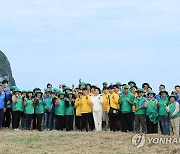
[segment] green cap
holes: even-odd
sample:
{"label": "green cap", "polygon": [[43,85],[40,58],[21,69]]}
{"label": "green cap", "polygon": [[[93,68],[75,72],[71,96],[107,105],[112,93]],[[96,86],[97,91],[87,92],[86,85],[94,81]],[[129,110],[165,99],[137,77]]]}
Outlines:
{"label": "green cap", "polygon": [[21,90],[20,89],[16,87],[14,90],[14,92],[20,92],[21,94]]}
{"label": "green cap", "polygon": [[143,89],[141,88],[139,88],[135,91],[138,92],[143,92]]}
{"label": "green cap", "polygon": [[12,87],[9,89],[14,90],[18,87],[14,86],[10,86]]}
{"label": "green cap", "polygon": [[22,90],[22,93],[27,93],[27,91],[26,90]]}
{"label": "green cap", "polygon": [[51,90],[49,88],[44,91],[46,92],[51,92]]}
{"label": "green cap", "polygon": [[168,94],[168,92],[164,89],[162,89],[159,93],[160,96],[162,93],[166,93],[167,96]]}
{"label": "green cap", "polygon": [[143,83],[142,85],[142,89],[146,84],[149,88],[151,86],[147,83]]}
{"label": "green cap", "polygon": [[67,85],[66,90],[70,90],[70,87],[68,86]]}
{"label": "green cap", "polygon": [[27,93],[28,94],[29,93],[33,93],[33,91],[32,90],[28,90]]}
{"label": "green cap", "polygon": [[72,92],[68,92],[68,95],[72,95],[73,93]]}
{"label": "green cap", "polygon": [[155,97],[156,93],[152,90],[151,89],[148,93],[148,95],[151,94],[153,94]]}
{"label": "green cap", "polygon": [[63,91],[59,92],[59,95],[65,95],[65,92],[61,92]]}
{"label": "green cap", "polygon": [[107,82],[103,82],[103,85],[108,85],[108,83]]}
{"label": "green cap", "polygon": [[121,85],[121,82],[116,82],[116,85]]}
{"label": "green cap", "polygon": [[172,95],[169,96],[169,101],[171,97],[175,97],[174,98],[176,101],[176,96],[172,94]]}
{"label": "green cap", "polygon": [[40,91],[42,90],[37,90],[36,93],[37,94],[39,93],[44,94]]}
{"label": "green cap", "polygon": [[129,84],[134,83],[136,85],[135,81],[132,80],[128,82],[128,85],[131,85]]}
{"label": "green cap", "polygon": [[53,91],[56,92],[59,90],[58,88],[54,88]]}
{"label": "green cap", "polygon": [[129,85],[125,85],[124,88],[125,89],[129,89]]}

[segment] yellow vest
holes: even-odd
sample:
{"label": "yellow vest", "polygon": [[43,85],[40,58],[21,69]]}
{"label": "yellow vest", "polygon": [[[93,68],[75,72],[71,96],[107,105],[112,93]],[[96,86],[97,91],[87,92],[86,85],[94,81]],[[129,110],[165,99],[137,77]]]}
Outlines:
{"label": "yellow vest", "polygon": [[108,92],[108,94],[104,94],[102,95],[103,99],[103,103],[102,104],[103,110],[108,111],[109,111],[109,107],[110,109],[109,104],[109,97],[108,99],[109,94]]}
{"label": "yellow vest", "polygon": [[82,99],[80,105],[81,103],[81,113],[90,113],[92,110],[92,104],[90,102],[90,96],[86,95],[88,96],[82,96]]}
{"label": "yellow vest", "polygon": [[77,98],[75,102],[76,112],[76,116],[81,116],[81,103],[82,99],[81,98]]}
{"label": "yellow vest", "polygon": [[114,92],[115,93],[110,94],[110,106],[115,109],[119,109],[119,95]]}

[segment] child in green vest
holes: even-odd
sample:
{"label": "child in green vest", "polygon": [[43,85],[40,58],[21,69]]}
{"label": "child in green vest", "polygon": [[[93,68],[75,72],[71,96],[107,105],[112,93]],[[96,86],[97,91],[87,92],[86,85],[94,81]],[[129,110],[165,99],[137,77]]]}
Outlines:
{"label": "child in green vest", "polygon": [[157,106],[158,102],[155,98],[156,95],[152,90],[147,93],[148,98],[146,104],[145,102],[146,112],[146,117],[147,129],[147,133],[149,134],[158,133],[158,113]]}
{"label": "child in green vest", "polygon": [[145,116],[146,111],[144,106],[146,99],[147,98],[143,97],[143,90],[140,88],[138,88],[136,92],[137,92],[137,96],[134,100],[135,110],[135,132],[138,133],[140,132],[140,124],[142,127],[142,133],[147,133],[146,118],[146,114]]}
{"label": "child in green vest", "polygon": [[65,102],[64,100],[65,92],[60,92],[58,96],[58,100],[56,100],[55,105],[55,109],[56,121],[55,126],[56,130],[60,130],[63,131],[65,122]]}
{"label": "child in green vest", "polygon": [[74,108],[75,110],[74,105],[75,101],[74,101],[72,92],[68,92],[68,96],[65,100],[66,110],[66,131],[72,131],[73,129],[74,114]]}
{"label": "child in green vest", "polygon": [[37,92],[36,90],[34,102],[35,107],[35,111],[37,124],[37,129],[38,131],[42,131],[42,120],[44,113],[44,107],[43,98],[42,100],[43,92],[42,94],[41,90],[38,90]]}
{"label": "child in green vest", "polygon": [[14,91],[12,98],[12,103],[13,101],[12,106],[12,126],[15,131],[20,131],[19,126],[21,116],[23,108],[23,102],[20,89],[18,88],[17,87]]}
{"label": "child in green vest", "polygon": [[180,120],[180,106],[178,102],[176,102],[176,96],[174,95],[170,95],[169,98],[170,103],[167,107],[166,105],[166,109],[169,114],[169,116],[173,130],[173,134],[179,136],[179,132]]}
{"label": "child in green vest", "polygon": [[26,130],[30,130],[33,117],[34,111],[33,95],[33,92],[29,90],[28,92],[27,90],[27,98],[24,100],[24,104],[25,108],[24,107],[24,112],[26,115]]}
{"label": "child in green vest", "polygon": [[169,119],[168,114],[166,110],[166,107],[169,103],[168,96],[168,92],[164,89],[162,89],[159,93],[160,98],[158,102],[158,110],[161,126],[163,135],[169,135]]}

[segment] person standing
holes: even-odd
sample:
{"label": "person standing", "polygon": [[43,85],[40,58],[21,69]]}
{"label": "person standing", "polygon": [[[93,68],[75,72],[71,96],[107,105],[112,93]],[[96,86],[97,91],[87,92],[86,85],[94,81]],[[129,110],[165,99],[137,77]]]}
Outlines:
{"label": "person standing", "polygon": [[173,135],[179,136],[179,132],[180,120],[180,106],[178,102],[176,100],[176,96],[174,95],[170,95],[169,98],[170,103],[167,107],[166,105],[166,109],[169,114],[170,120],[172,125],[173,131]]}
{"label": "person standing", "polygon": [[146,114],[145,116],[146,111],[144,105],[146,100],[144,96],[143,98],[143,90],[140,88],[138,88],[136,92],[137,92],[137,96],[134,100],[135,110],[135,131],[136,133],[140,133],[140,124],[142,127],[142,133],[146,133],[145,134],[147,133],[146,118]]}
{"label": "person standing", "polygon": [[[84,131],[85,129],[87,133],[88,132],[88,128],[90,128],[91,131],[93,131],[94,127],[93,129],[92,117],[91,119],[92,113],[92,106],[90,101],[90,97],[87,93],[87,89],[86,87],[82,89],[83,94],[82,99],[82,101],[80,102],[82,117],[82,128]],[[89,124],[89,127],[88,126]]]}
{"label": "person standing", "polygon": [[108,96],[110,109],[109,110],[109,115],[108,113],[109,117],[110,127],[110,131],[116,132],[117,130],[117,119],[119,112],[120,107],[119,106],[119,95],[114,92],[114,87],[115,86],[111,85],[107,88],[109,88],[109,94]]}
{"label": "person standing", "polygon": [[165,135],[169,135],[169,119],[168,114],[165,107],[168,106],[169,102],[168,97],[168,92],[164,89],[162,89],[159,93],[160,98],[158,102],[158,109],[160,121],[162,130],[162,134]]}
{"label": "person standing", "polygon": [[26,116],[26,130],[30,130],[31,129],[32,119],[33,121],[34,108],[33,93],[31,90],[28,90],[27,93],[27,97],[24,101],[24,112]]}
{"label": "person standing", "polygon": [[19,126],[21,116],[23,108],[23,102],[20,89],[18,88],[17,87],[14,91],[14,93],[12,97],[12,126],[15,131],[20,131]]}
{"label": "person standing", "polygon": [[133,116],[132,107],[133,105],[134,97],[130,91],[129,90],[129,86],[127,85],[125,85],[123,90],[123,94],[121,95],[120,102],[122,114],[122,131],[125,132],[129,131],[132,132],[133,130]]}
{"label": "person standing", "polygon": [[5,99],[4,101],[5,97],[5,94],[3,93],[2,84],[0,84],[0,130],[2,127],[3,123],[3,119],[4,113],[6,110],[7,109],[3,107],[5,107]]}
{"label": "person standing", "polygon": [[91,96],[90,101],[92,103],[93,107],[93,117],[96,131],[102,131],[102,112],[103,114],[102,107],[102,101],[103,103],[102,95],[100,95],[100,89],[97,87],[95,87],[95,89],[94,96]]}
{"label": "person standing", "polygon": [[[21,115],[21,128],[23,131],[26,127],[26,116],[24,112],[24,104],[23,107]],[[27,94],[28,93],[24,90],[22,90],[21,94],[23,102],[25,101]]]}
{"label": "person standing", "polygon": [[41,90],[38,90],[37,92],[36,90],[34,102],[35,108],[36,117],[37,129],[38,131],[42,131],[42,121],[44,113],[44,107],[43,98],[42,100],[43,92],[42,94]]}
{"label": "person standing", "polygon": [[158,112],[157,108],[158,102],[155,98],[156,94],[155,95],[154,91],[150,90],[152,91],[149,91],[147,95],[148,97],[146,104],[145,102],[146,111],[146,115],[147,129],[147,133],[150,134],[158,133]]}
{"label": "person standing", "polygon": [[4,111],[3,126],[5,128],[9,128],[10,126],[11,121],[12,107],[12,96],[11,92],[10,87],[7,80],[5,80],[2,82],[3,88],[3,92],[5,96],[4,101],[5,99],[5,107],[4,105],[5,109]]}
{"label": "person standing", "polygon": [[81,108],[81,104],[80,106],[82,99],[82,91],[79,91],[78,94],[78,98],[76,98],[75,105],[76,110],[75,113],[76,117],[75,115],[75,125],[77,130],[81,131],[82,129],[82,121]]}
{"label": "person standing", "polygon": [[60,130],[63,131],[63,130],[65,126],[64,127],[65,121],[65,109],[66,111],[64,97],[65,96],[65,92],[59,92],[58,96],[58,100],[56,100],[55,105],[55,113],[56,117],[55,128],[56,130]]}
{"label": "person standing", "polygon": [[66,110],[66,118],[65,116],[66,120],[66,131],[72,131],[73,129],[74,115],[74,104],[75,102],[74,101],[72,92],[68,92],[67,97],[65,100]]}
{"label": "person standing", "polygon": [[44,126],[45,130],[50,131],[51,131],[51,128],[52,124],[51,126],[52,117],[51,119],[52,115],[52,111],[53,105],[51,94],[51,90],[50,89],[46,89],[45,93],[46,93],[43,101],[45,106],[45,111]]}
{"label": "person standing", "polygon": [[102,124],[104,129],[107,129],[108,128],[109,120],[108,116],[109,108],[110,108],[109,105],[109,96],[108,87],[104,87],[103,89],[103,93],[104,92],[102,96],[103,100],[102,106],[103,108],[103,117],[102,115],[103,118],[102,119],[103,123]]}

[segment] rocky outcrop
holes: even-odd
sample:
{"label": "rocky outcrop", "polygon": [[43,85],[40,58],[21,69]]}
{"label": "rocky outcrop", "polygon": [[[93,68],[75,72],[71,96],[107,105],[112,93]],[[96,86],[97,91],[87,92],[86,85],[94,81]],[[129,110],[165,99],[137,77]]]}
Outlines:
{"label": "rocky outcrop", "polygon": [[3,80],[7,79],[5,80],[8,80],[10,85],[15,85],[15,81],[12,75],[12,72],[9,60],[8,59],[4,53],[0,50],[0,84]]}

